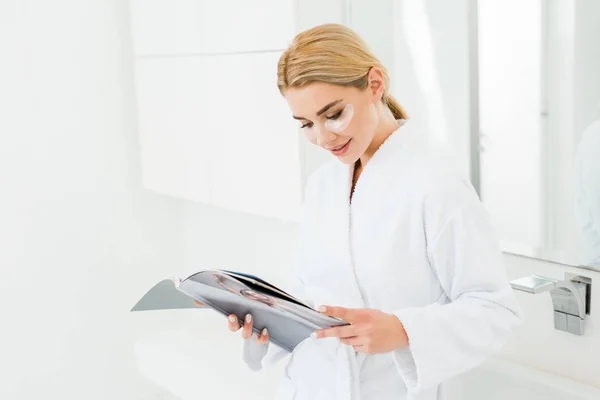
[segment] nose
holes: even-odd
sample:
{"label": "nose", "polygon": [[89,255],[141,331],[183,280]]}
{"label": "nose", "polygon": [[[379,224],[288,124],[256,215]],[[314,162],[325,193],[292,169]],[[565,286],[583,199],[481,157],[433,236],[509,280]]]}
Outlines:
{"label": "nose", "polygon": [[325,127],[323,126],[319,126],[318,128],[314,128],[314,132],[313,133],[314,135],[313,142],[320,146],[324,144],[330,143],[336,139],[336,134],[332,132]]}
{"label": "nose", "polygon": [[324,130],[324,134],[319,134],[317,137],[317,144],[320,146],[331,142],[335,140],[336,136],[335,134],[326,130]]}

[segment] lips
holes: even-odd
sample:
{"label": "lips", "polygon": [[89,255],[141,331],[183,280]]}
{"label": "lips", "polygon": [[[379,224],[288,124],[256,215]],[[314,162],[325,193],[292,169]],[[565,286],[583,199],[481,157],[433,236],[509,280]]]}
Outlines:
{"label": "lips", "polygon": [[328,149],[331,151],[338,151],[342,149],[346,144],[348,144],[349,141],[347,141],[347,142],[339,146]]}
{"label": "lips", "polygon": [[349,141],[344,144],[331,149],[331,152],[337,157],[342,157],[347,153],[350,146],[350,142],[353,141],[350,139]]}

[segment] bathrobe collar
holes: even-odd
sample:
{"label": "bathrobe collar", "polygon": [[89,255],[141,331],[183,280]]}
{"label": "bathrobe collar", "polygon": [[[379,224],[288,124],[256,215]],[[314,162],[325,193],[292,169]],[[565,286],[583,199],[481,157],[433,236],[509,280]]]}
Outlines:
{"label": "bathrobe collar", "polygon": [[[354,193],[350,202],[354,169],[354,165],[345,165],[336,160],[338,164],[334,166],[333,181],[328,182],[331,186],[331,198],[326,201],[335,202],[335,207],[328,207],[329,210],[337,210],[335,215],[328,216],[335,219],[326,224],[333,230],[328,237],[338,241],[336,249],[340,249],[336,256],[345,258],[334,264],[344,271],[335,271],[336,279],[340,279],[340,287],[344,288],[343,298],[338,306],[350,308],[366,308],[365,303],[355,276],[352,244],[353,238],[352,214],[375,207],[377,196],[385,194],[385,190],[388,186],[388,181],[393,175],[393,168],[387,168],[392,164],[398,161],[398,149],[409,136],[409,131],[412,127],[406,120],[399,120],[401,126],[390,135],[373,155],[363,170],[355,186]],[[336,356],[336,391],[338,400],[357,400],[360,394],[359,379],[360,369],[367,355],[360,353],[356,353],[352,347],[338,342],[335,352]]]}

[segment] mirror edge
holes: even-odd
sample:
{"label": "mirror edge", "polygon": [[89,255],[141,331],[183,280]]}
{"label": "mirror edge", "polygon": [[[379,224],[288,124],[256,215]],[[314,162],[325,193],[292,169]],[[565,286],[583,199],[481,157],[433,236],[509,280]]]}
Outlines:
{"label": "mirror edge", "polygon": [[595,272],[600,272],[600,266],[595,266],[583,264],[580,264],[573,255],[562,251],[550,250],[506,240],[500,240],[500,246],[503,253],[526,258],[552,263]]}

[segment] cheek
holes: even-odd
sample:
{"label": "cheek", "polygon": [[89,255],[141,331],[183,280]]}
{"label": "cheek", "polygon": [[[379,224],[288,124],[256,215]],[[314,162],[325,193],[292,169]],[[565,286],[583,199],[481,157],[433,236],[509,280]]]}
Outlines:
{"label": "cheek", "polygon": [[357,142],[364,143],[370,143],[374,132],[377,125],[377,120],[376,122],[377,115],[372,115],[371,111],[368,107],[361,112],[354,115],[353,119],[350,124],[347,135],[353,137]]}

